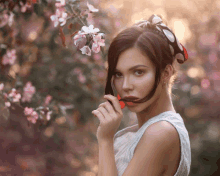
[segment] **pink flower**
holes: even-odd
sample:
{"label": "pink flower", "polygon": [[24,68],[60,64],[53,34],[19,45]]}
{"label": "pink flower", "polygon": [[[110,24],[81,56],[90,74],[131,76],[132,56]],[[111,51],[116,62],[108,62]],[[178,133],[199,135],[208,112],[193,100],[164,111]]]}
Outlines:
{"label": "pink flower", "polygon": [[9,102],[5,102],[5,106],[8,107],[12,106],[11,105],[11,103]]}
{"label": "pink flower", "polygon": [[8,22],[9,17],[7,13],[7,11],[2,11],[4,12],[0,14],[0,28],[4,27]]}
{"label": "pink flower", "polygon": [[59,1],[55,3],[55,6],[58,8],[64,6],[66,4],[65,0],[56,0]]}
{"label": "pink flower", "polygon": [[46,119],[49,121],[51,118],[52,111],[49,111],[46,116]]}
{"label": "pink flower", "polygon": [[50,112],[48,107],[40,111],[41,116],[39,117],[41,118],[48,121],[52,118],[51,117],[52,112],[51,110]]}
{"label": "pink flower", "polygon": [[38,116],[37,112],[32,109],[34,108],[30,108],[26,107],[25,106],[24,113],[27,117],[27,120],[30,121],[30,122],[35,124],[38,118]]}
{"label": "pink flower", "polygon": [[78,79],[81,83],[85,83],[86,81],[86,77],[84,75],[80,74],[78,75]]}
{"label": "pink flower", "polygon": [[54,27],[57,27],[59,23],[59,18],[61,14],[59,10],[60,9],[56,9],[56,11],[55,15],[50,16],[51,19],[54,23]]}
{"label": "pink flower", "polygon": [[81,31],[85,31],[80,33],[82,34],[95,34],[100,31],[98,28],[94,28],[93,24],[92,26],[91,24],[89,27],[85,26],[82,27]]}
{"label": "pink flower", "polygon": [[21,10],[22,13],[26,12],[27,9],[33,7],[27,3],[25,5],[21,0],[20,2],[21,7],[22,5]]}
{"label": "pink flower", "polygon": [[1,92],[4,88],[4,83],[1,83],[0,86],[0,90]]}
{"label": "pink flower", "polygon": [[98,12],[100,10],[93,8],[95,7],[87,2],[87,7],[88,7],[90,12]]}
{"label": "pink flower", "polygon": [[85,47],[85,45],[87,41],[86,36],[85,35],[80,33],[80,32],[79,30],[78,34],[75,35],[73,39],[74,39],[74,44],[78,47],[76,48],[81,49],[84,45]]}
{"label": "pink flower", "polygon": [[36,91],[36,89],[33,85],[32,87],[32,84],[29,80],[29,83],[28,81],[23,89],[23,93],[22,102],[28,101],[26,102],[31,102],[31,99],[33,95]]}
{"label": "pink flower", "polygon": [[44,103],[46,107],[50,102],[52,100],[52,96],[48,95],[47,95],[45,99],[45,102]]}
{"label": "pink flower", "polygon": [[91,49],[87,46],[85,46],[80,49],[82,52],[82,54],[87,54],[85,55],[91,56]]}
{"label": "pink flower", "polygon": [[7,50],[6,54],[3,56],[2,64],[4,65],[8,64],[13,65],[16,59],[16,50],[14,49],[10,50]]}
{"label": "pink flower", "polygon": [[98,53],[100,50],[100,46],[96,43],[94,42],[92,45],[92,51],[96,53]]}
{"label": "pink flower", "polygon": [[10,12],[10,15],[8,21],[8,25],[11,27],[14,20],[14,13]]}
{"label": "pink flower", "polygon": [[59,25],[63,26],[66,22],[67,17],[67,13],[64,12],[64,9],[59,8],[61,9],[56,9],[56,14],[51,16],[50,19],[51,17],[51,19],[54,23],[54,27],[57,27],[60,21],[62,23]]}
{"label": "pink flower", "polygon": [[98,53],[100,50],[100,46],[105,46],[104,39],[101,39],[102,35],[102,33],[99,34],[93,37],[94,43],[93,42],[92,48],[93,52]]}
{"label": "pink flower", "polygon": [[105,36],[104,35],[103,33],[100,33],[98,34],[97,35],[93,37],[94,42],[98,43],[98,45],[103,46],[105,46],[104,40],[105,42],[105,40],[101,38]]}
{"label": "pink flower", "polygon": [[67,17],[67,13],[63,12],[62,11],[61,16],[59,19],[59,22],[61,22],[60,26],[62,26],[66,24]]}
{"label": "pink flower", "polygon": [[21,98],[21,94],[19,92],[18,94],[16,90],[14,87],[8,95],[9,98],[12,98],[12,101],[15,102],[19,102],[20,98]]}

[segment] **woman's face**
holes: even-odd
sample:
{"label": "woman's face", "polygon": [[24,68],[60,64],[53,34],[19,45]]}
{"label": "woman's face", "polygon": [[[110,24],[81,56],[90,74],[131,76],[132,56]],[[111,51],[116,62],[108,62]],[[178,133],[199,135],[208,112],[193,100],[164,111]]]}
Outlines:
{"label": "woman's face", "polygon": [[[134,96],[138,98],[138,99],[142,99],[143,98],[150,93],[153,88],[155,80],[155,73],[156,73],[154,65],[148,57],[142,54],[138,48],[133,47],[131,48],[126,50],[122,53],[120,54],[115,73],[113,77],[113,83],[116,90],[122,99],[126,96]],[[146,108],[156,100],[158,96],[157,90],[154,95],[150,100],[143,103],[133,103],[133,105],[130,105],[125,102],[126,106],[133,112],[139,112],[145,109]],[[133,69],[131,68],[138,65],[144,65],[142,66],[137,67]]]}

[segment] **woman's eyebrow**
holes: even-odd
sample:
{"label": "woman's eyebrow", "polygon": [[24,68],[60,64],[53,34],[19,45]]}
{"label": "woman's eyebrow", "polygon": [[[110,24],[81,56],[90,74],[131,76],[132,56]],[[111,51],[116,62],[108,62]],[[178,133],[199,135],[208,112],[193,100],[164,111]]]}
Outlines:
{"label": "woman's eyebrow", "polygon": [[[140,66],[145,67],[149,67],[145,65],[138,65],[131,67],[129,70],[129,71],[134,69],[138,67],[142,67]],[[115,69],[115,71],[119,71],[121,70]]]}

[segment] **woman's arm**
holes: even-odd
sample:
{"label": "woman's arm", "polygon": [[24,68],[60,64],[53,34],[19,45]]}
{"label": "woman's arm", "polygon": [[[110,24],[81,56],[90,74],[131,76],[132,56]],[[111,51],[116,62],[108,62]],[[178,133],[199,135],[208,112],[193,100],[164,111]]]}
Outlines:
{"label": "woman's arm", "polygon": [[114,143],[113,139],[111,140],[107,140],[99,141],[99,163],[98,176],[117,176],[117,170],[115,161],[114,150]]}
{"label": "woman's arm", "polygon": [[169,161],[169,151],[175,150],[173,149],[178,147],[180,147],[179,140],[179,136],[177,131],[174,126],[169,123],[170,122],[163,121],[159,121],[149,126],[144,133],[140,140],[133,157],[129,163],[122,176],[135,176],[133,175],[142,176],[161,176],[165,170],[165,166]]}

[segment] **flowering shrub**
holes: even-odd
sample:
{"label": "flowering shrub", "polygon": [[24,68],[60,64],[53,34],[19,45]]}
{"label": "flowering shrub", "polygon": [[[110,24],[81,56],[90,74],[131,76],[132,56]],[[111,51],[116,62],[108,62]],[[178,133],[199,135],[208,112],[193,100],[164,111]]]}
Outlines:
{"label": "flowering shrub", "polygon": [[[88,15],[88,19],[89,17],[91,22],[92,19],[91,14],[99,11],[98,9],[94,8],[95,7],[87,2],[87,7],[89,8],[85,10],[79,14],[75,11],[73,7],[76,5],[69,4],[69,6],[67,6],[69,10],[67,15],[65,8],[64,8],[66,4],[65,0],[60,0],[62,1],[57,1],[56,6],[57,7],[55,15],[50,16],[51,19],[54,23],[54,27],[57,27],[60,23],[60,26],[64,26],[66,24],[67,20],[71,20],[73,18],[79,18],[83,26],[81,30],[73,37],[74,43],[76,45],[77,49],[80,49],[82,53],[86,55],[91,56],[91,47],[93,52],[98,53],[100,50],[100,46],[105,46],[104,39],[104,34],[102,33],[98,33],[100,30],[92,25],[91,24],[88,28],[85,24],[81,18],[83,16]],[[65,38],[63,34],[62,38],[64,46],[65,46]],[[61,32],[62,33],[62,29]]]}
{"label": "flowering shrub", "polygon": [[[66,175],[75,174],[89,166],[80,159],[84,154],[83,150],[88,150],[95,141],[94,137],[96,133],[92,131],[95,127],[93,123],[88,124],[92,129],[80,125],[91,119],[91,110],[95,108],[95,103],[102,95],[102,84],[105,78],[105,73],[103,70],[105,54],[103,46],[109,46],[109,41],[105,42],[104,35],[101,31],[111,34],[108,29],[112,32],[114,28],[114,21],[108,17],[104,11],[93,8],[98,6],[97,2],[82,2],[71,0],[67,1],[39,0],[9,0],[0,2],[0,117],[1,121],[0,128],[0,139],[2,142],[0,148],[1,162],[1,172],[7,175],[28,175],[32,168],[33,175],[51,173],[51,175]],[[80,127],[85,140],[90,140],[89,145],[78,135],[74,135]],[[82,141],[84,144],[83,149],[80,149],[80,142],[74,143],[74,141]],[[97,160],[95,154],[92,159],[95,163]],[[10,168],[10,171],[6,173],[6,167]],[[80,8],[79,4],[85,5]],[[87,47],[89,50],[82,50]],[[61,166],[55,163],[62,163]],[[95,19],[93,14],[97,14]],[[16,146],[16,151],[12,148]]]}
{"label": "flowering shrub", "polygon": [[[135,15],[130,18],[124,18],[126,10],[132,13],[131,3],[124,3],[122,9],[124,14],[120,14],[118,10],[107,2],[101,1],[111,12],[100,8],[98,0],[91,1],[67,0],[8,0],[0,2],[0,114],[1,121],[0,128],[1,143],[0,150],[1,172],[9,170],[5,175],[55,175],[93,175],[89,173],[80,174],[80,170],[85,170],[97,171],[97,150],[92,157],[88,154],[90,149],[96,149],[94,140],[97,126],[91,121],[90,112],[97,107],[96,101],[102,97],[106,75],[106,54],[103,48],[108,48],[109,42],[118,29],[124,29],[124,24],[135,19]],[[195,134],[190,133],[193,143],[192,148],[197,147],[201,149],[199,133],[202,124],[208,124],[204,119],[210,121],[218,117],[218,100],[220,73],[218,69],[219,59],[219,9],[215,12],[204,7],[199,15],[197,10],[190,11],[188,6],[179,8],[176,14],[175,9],[165,0],[166,7],[158,10],[166,12],[168,19],[184,17],[189,23],[189,27],[193,34],[186,46],[189,56],[189,61],[181,69],[179,79],[174,87],[174,102],[176,109],[181,115],[186,123],[187,128],[195,130]],[[210,174],[210,168],[204,168],[197,175],[205,175]],[[149,5],[147,10],[138,12],[138,16],[154,10]],[[217,7],[217,1],[212,1],[210,7]],[[194,170],[198,171],[198,165],[193,163]],[[195,158],[204,158],[203,151],[200,156]],[[213,156],[207,160],[215,162]],[[217,139],[213,146],[219,146]],[[200,19],[207,21],[201,23]],[[206,146],[212,146],[208,142]],[[138,2],[133,1],[132,5]],[[208,173],[203,173],[205,169]]]}
{"label": "flowering shrub", "polygon": [[[92,14],[100,11],[88,2],[86,2],[86,7],[83,11],[79,8],[75,8],[79,6],[79,1],[75,1],[69,0],[67,3],[66,0],[58,0],[54,1],[55,9],[55,14],[48,15],[50,19],[53,23],[54,27],[59,27],[60,37],[62,41],[63,46],[66,46],[66,38],[63,29],[67,24],[69,29],[73,29],[74,23],[78,25],[78,21],[82,25],[81,30],[78,30],[71,34],[71,37],[76,48],[78,50],[83,54],[90,56],[92,55],[92,52],[99,53],[101,49],[101,47],[105,46],[105,37],[104,33],[100,33],[100,29],[94,27],[94,24],[90,24],[93,20]],[[11,27],[16,25],[16,21],[14,19],[18,13],[25,14],[29,13],[34,11],[34,6],[37,7],[36,5],[40,4],[42,2],[35,0],[30,0],[24,1],[20,0],[16,2],[10,0],[9,2],[0,3],[0,9],[4,9],[0,14],[0,28],[7,27]],[[23,92],[19,87],[18,90],[14,87],[8,94],[7,91],[3,91],[4,87],[3,81],[0,87],[4,95],[5,103],[5,108],[9,108],[11,106],[11,102],[16,102],[19,106],[21,102],[23,104],[31,103],[35,100],[38,95],[36,93],[37,89],[32,83],[32,81],[27,81],[23,88]],[[28,62],[20,67],[19,61],[15,45],[10,45],[0,44],[3,51],[1,63],[4,66],[2,71],[6,73],[11,73],[16,80],[16,75],[20,70],[22,74],[28,74],[27,69],[32,62]],[[28,107],[24,107],[24,111],[28,121],[36,125],[36,121],[43,119],[42,124],[46,124],[46,121],[50,121],[54,110],[52,106],[50,107],[51,111],[49,111],[49,107],[52,99],[52,96],[48,95],[44,103],[35,108]],[[77,79],[82,83],[86,82],[85,76],[80,72]],[[36,33],[30,32],[29,37],[30,39],[35,38]],[[33,110],[34,118],[29,114],[31,108]],[[15,33],[11,36],[13,37],[17,34]],[[45,107],[43,112],[42,107]]]}

